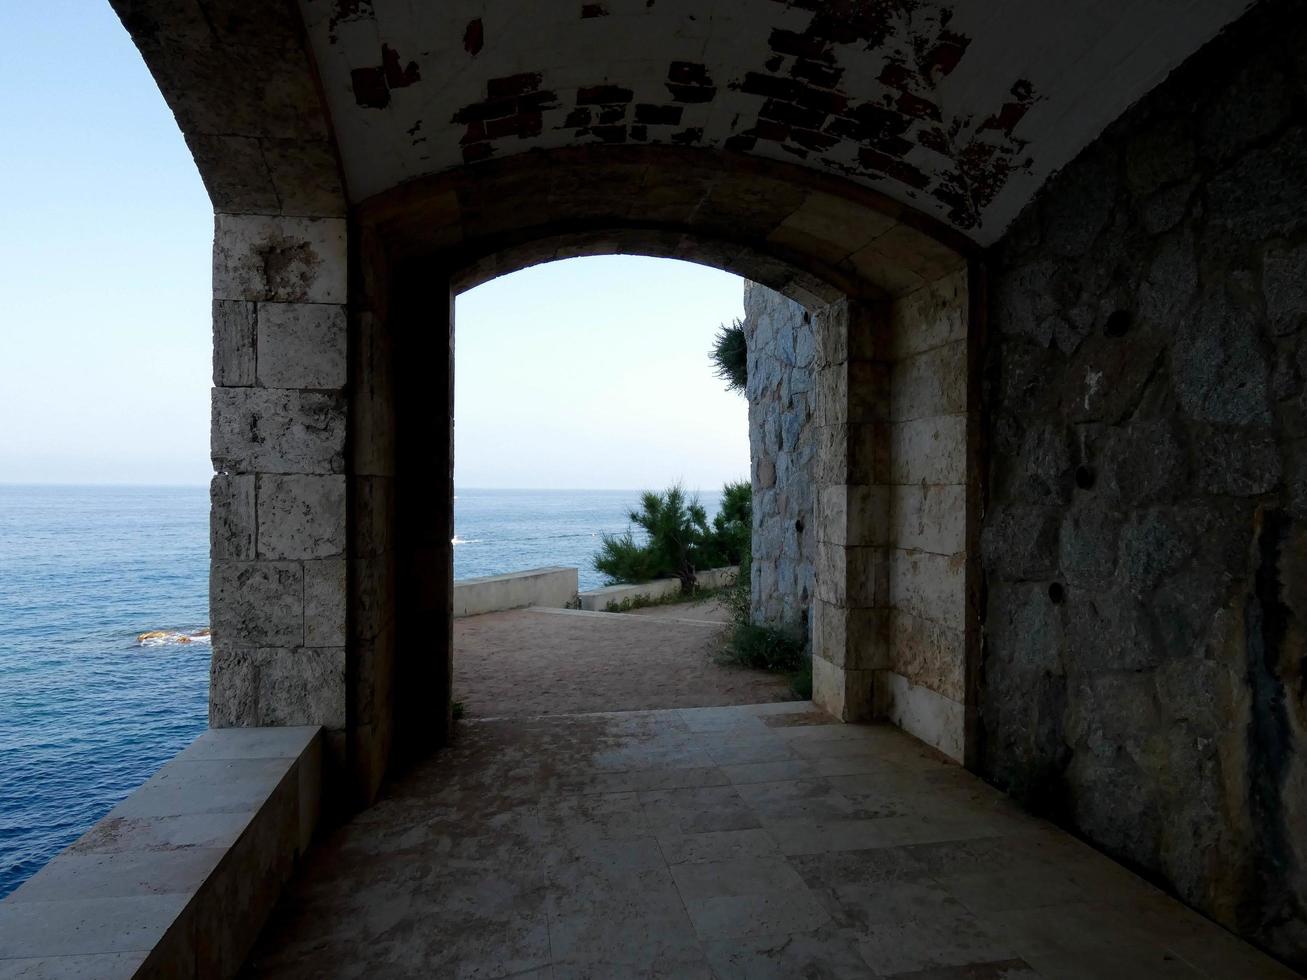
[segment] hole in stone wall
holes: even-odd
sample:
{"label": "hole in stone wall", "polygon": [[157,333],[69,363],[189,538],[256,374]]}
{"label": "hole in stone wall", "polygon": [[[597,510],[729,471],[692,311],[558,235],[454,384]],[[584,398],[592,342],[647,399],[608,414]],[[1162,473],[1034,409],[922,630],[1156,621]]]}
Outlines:
{"label": "hole in stone wall", "polygon": [[1095,474],[1092,468],[1084,465],[1076,466],[1074,477],[1076,485],[1081,489],[1086,490],[1090,489],[1094,486],[1095,480]]}
{"label": "hole in stone wall", "polygon": [[1055,604],[1061,604],[1065,598],[1065,590],[1062,583],[1054,582],[1049,585],[1048,592],[1049,598]]}
{"label": "hole in stone wall", "polygon": [[794,525],[796,533],[801,534],[804,532],[805,526],[803,519],[801,517],[795,521],[795,525]]}
{"label": "hole in stone wall", "polygon": [[1104,334],[1108,337],[1121,337],[1127,333],[1131,324],[1131,316],[1127,311],[1118,310],[1109,315],[1104,328]]}
{"label": "hole in stone wall", "polygon": [[811,322],[810,313],[805,311],[803,314],[803,322],[806,324]]}

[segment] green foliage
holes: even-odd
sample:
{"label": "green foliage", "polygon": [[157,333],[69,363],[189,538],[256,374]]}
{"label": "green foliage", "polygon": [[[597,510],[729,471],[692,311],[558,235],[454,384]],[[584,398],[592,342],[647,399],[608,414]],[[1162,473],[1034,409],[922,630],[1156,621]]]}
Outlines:
{"label": "green foliage", "polygon": [[790,674],[791,686],[797,696],[803,699],[810,699],[812,686],[811,662],[802,628],[796,627],[758,625],[751,622],[751,555],[747,547],[742,555],[736,585],[727,593],[725,601],[731,613],[732,627],[725,646],[723,660],[750,668]]}
{"label": "green foliage", "polygon": [[742,322],[737,319],[730,325],[721,325],[714,339],[710,354],[710,358],[714,365],[715,376],[727,383],[727,390],[744,391],[747,384],[747,347]]}
{"label": "green foliage", "polygon": [[738,562],[742,544],[751,533],[751,509],[750,488],[746,482],[726,485],[723,492],[723,513],[718,515],[710,527],[705,510],[695,497],[687,495],[678,484],[661,494],[647,490],[641,495],[640,507],[629,512],[630,521],[644,531],[644,542],[638,541],[631,530],[619,535],[604,535],[593,567],[614,582],[643,582],[666,577],[680,578],[682,593],[690,594],[696,586],[696,569],[717,567]]}
{"label": "green foliage", "polygon": [[690,593],[679,592],[653,598],[643,595],[627,596],[619,602],[609,601],[605,607],[605,611],[615,613],[629,612],[637,609],[704,602],[730,593],[731,589],[704,589],[696,586]]}

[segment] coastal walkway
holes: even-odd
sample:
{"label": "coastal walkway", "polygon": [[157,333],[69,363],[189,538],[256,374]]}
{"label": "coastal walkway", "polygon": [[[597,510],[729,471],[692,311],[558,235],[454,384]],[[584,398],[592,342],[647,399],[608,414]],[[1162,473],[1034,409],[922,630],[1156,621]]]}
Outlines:
{"label": "coastal walkway", "polygon": [[[245,975],[270,978],[791,978],[1155,978],[1294,977],[1291,973],[1071,836],[1028,814],[996,789],[894,727],[841,725],[808,702],[784,701],[776,683],[769,703],[737,703],[757,689],[710,671],[713,626],[671,617],[523,611],[478,617],[457,624],[456,688],[470,707],[453,743],[384,788],[381,800],[320,841],[249,958]],[[699,665],[683,683],[667,676],[676,665]]]}
{"label": "coastal walkway", "polygon": [[840,725],[804,701],[759,705],[508,718],[463,722],[456,742],[389,787],[383,799],[324,840],[265,933],[248,964],[248,976],[275,978],[790,978],[794,977],[1003,978],[1250,978],[1295,976],[1074,838],[1023,812],[1004,795],[893,727]]}

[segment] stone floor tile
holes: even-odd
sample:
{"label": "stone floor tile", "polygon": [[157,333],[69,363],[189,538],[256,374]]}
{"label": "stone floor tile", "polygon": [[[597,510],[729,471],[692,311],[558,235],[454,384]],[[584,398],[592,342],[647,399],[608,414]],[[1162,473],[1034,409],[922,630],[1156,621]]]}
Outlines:
{"label": "stone floor tile", "polygon": [[854,802],[836,790],[828,780],[819,777],[796,780],[743,784],[737,787],[740,796],[763,821],[774,821],[800,819],[821,820],[857,820],[896,815],[894,811]]}
{"label": "stone floor tile", "polygon": [[676,864],[670,870],[698,936],[705,941],[760,934],[767,935],[807,931],[828,923],[831,918],[810,893],[797,873],[782,857],[745,856],[724,861]]}
{"label": "stone floor tile", "polygon": [[737,785],[760,782],[770,782],[805,778],[814,775],[810,760],[797,759],[789,761],[752,763],[722,766],[721,770],[732,785]]}
{"label": "stone floor tile", "polygon": [[761,828],[691,834],[667,834],[658,836],[659,843],[668,865],[708,862],[747,857],[781,857],[780,852],[774,840]]}
{"label": "stone floor tile", "polygon": [[756,815],[740,796],[736,787],[725,786],[640,792],[639,796],[652,832],[656,834],[684,834],[759,828],[761,825]]}
{"label": "stone floor tile", "polygon": [[964,910],[949,913],[941,909],[918,918],[874,923],[867,927],[858,943],[859,951],[868,965],[876,974],[887,976],[941,967],[957,967],[1018,959],[1019,955],[1006,935],[992,933],[974,916]]}
{"label": "stone floor tile", "polygon": [[935,881],[901,848],[881,848],[871,850],[838,852],[793,856],[789,860],[813,894],[825,907],[837,925],[852,929],[865,929],[873,924],[916,919],[936,915],[958,915],[968,910]]}
{"label": "stone floor tile", "polygon": [[644,791],[729,785],[730,780],[723,768],[715,766],[706,767],[638,769],[619,772],[594,772],[578,774],[559,781],[555,788],[560,795]]}
{"label": "stone floor tile", "polygon": [[705,942],[704,948],[717,980],[791,980],[798,977],[807,980],[864,980],[869,976],[868,967],[862,958],[852,935],[828,926],[807,932],[762,935]]}
{"label": "stone floor tile", "polygon": [[1019,959],[992,962],[930,968],[891,975],[883,980],[1045,980],[1042,974],[1038,973],[1027,963]]}
{"label": "stone floor tile", "polygon": [[[726,733],[701,733],[699,740],[717,766],[794,761],[800,758],[792,749],[788,741],[782,738],[765,734],[752,734],[742,737]],[[787,717],[782,715],[773,717]]]}
{"label": "stone floor tile", "polygon": [[549,841],[583,845],[595,839],[627,839],[651,836],[650,825],[637,792],[624,792],[565,796],[542,801],[538,809],[546,837]]}
{"label": "stone floor tile", "polygon": [[683,955],[656,956],[643,963],[617,962],[609,960],[570,960],[556,961],[552,970],[552,980],[717,980],[716,975],[706,959],[700,953],[688,952]]}
{"label": "stone floor tile", "polygon": [[1073,980],[1107,977],[1117,980],[1142,980],[1153,977],[1163,980],[1194,980],[1202,975],[1164,945],[1160,938],[1155,941],[1143,924],[1125,929],[1114,924],[1120,922],[1114,909],[1094,903],[1079,903],[1028,909],[979,909],[978,915],[992,934],[1000,936],[1014,948],[1019,956],[1045,975]]}
{"label": "stone floor tile", "polygon": [[[760,712],[759,708],[768,709],[767,705],[691,708],[678,709],[681,719],[690,732],[710,732],[743,731],[766,732],[770,730],[761,718],[766,711]],[[779,702],[783,704],[796,704],[791,703]]]}
{"label": "stone floor tile", "polygon": [[679,963],[700,955],[688,915],[656,841],[650,839],[598,842],[593,850],[571,855],[556,855],[547,863],[549,924],[552,954],[556,962],[641,966],[660,959]]}

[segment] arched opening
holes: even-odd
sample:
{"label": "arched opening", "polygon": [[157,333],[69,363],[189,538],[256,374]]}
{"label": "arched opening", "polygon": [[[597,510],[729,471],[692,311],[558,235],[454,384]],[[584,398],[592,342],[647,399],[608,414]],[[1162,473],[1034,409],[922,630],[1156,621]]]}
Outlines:
{"label": "arched opening", "polygon": [[[462,173],[415,182],[361,205],[351,331],[348,474],[351,538],[348,748],[364,798],[374,793],[389,758],[419,753],[444,739],[449,728],[452,499],[453,297],[462,289],[526,266],[564,256],[621,252],[682,258],[725,269],[792,296],[808,313],[815,337],[815,591],[812,614],[815,701],[847,721],[888,717],[960,760],[969,752],[966,731],[975,654],[971,591],[975,589],[969,488],[979,476],[973,463],[972,274],[964,255],[921,230],[927,220],[878,210],[885,203],[859,190],[840,197],[791,166],[742,164],[729,155],[652,148],[604,159],[605,179],[596,183],[591,154],[566,151],[503,162],[471,182]],[[704,179],[686,181],[694,166]]]}

